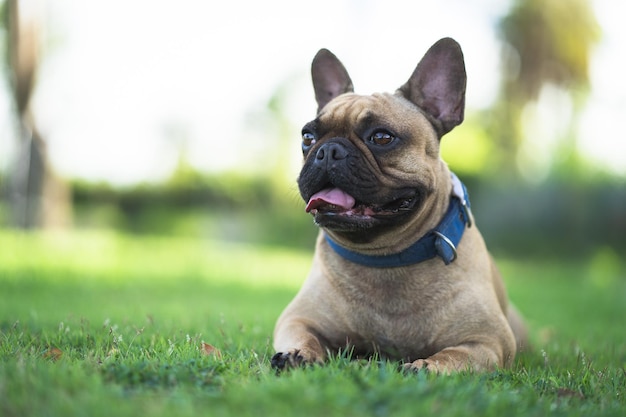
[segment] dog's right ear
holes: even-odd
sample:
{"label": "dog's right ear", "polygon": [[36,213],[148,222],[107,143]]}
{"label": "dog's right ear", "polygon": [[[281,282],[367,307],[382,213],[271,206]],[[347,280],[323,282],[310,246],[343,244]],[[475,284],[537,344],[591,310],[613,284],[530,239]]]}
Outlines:
{"label": "dog's right ear", "polygon": [[319,113],[326,104],[336,97],[344,93],[353,92],[353,85],[346,69],[336,56],[327,49],[321,49],[314,58],[312,63],[311,70],[312,79]]}

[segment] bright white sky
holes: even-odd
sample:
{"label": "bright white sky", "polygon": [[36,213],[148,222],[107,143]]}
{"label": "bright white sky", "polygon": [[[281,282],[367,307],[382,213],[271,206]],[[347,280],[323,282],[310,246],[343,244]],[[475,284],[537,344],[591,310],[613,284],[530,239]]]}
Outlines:
{"label": "bright white sky", "polygon": [[[260,169],[272,158],[277,141],[264,144],[276,129],[264,116],[266,103],[280,85],[290,81],[288,119],[292,122],[294,174],[299,162],[299,127],[314,116],[315,104],[308,71],[312,57],[320,47],[329,48],[346,64],[358,92],[392,91],[406,80],[427,48],[441,37],[452,36],[460,42],[464,50],[468,74],[468,108],[484,108],[492,102],[498,85],[499,45],[495,31],[495,21],[506,12],[509,2],[498,0],[461,0],[429,1],[319,0],[311,3],[285,0],[230,0],[226,1],[160,0],[48,0],[46,15],[47,49],[34,102],[37,120],[47,142],[52,165],[62,175],[123,184],[164,178],[172,172],[183,143],[189,160],[201,170]],[[580,146],[593,160],[626,176],[626,135],[617,133],[618,123],[626,116],[626,57],[622,49],[626,41],[626,29],[616,8],[622,7],[611,0],[594,0],[596,13],[604,32],[603,42],[596,52],[593,67],[593,93],[582,121]],[[9,103],[4,86],[0,91],[0,170],[6,170],[15,152],[15,141],[9,128]]]}

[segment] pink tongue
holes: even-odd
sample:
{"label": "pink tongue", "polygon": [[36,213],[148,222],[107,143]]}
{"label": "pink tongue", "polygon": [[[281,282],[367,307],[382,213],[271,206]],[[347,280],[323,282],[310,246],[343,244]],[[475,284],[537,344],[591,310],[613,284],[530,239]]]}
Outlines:
{"label": "pink tongue", "polygon": [[308,212],[324,204],[330,204],[338,206],[348,210],[354,207],[355,203],[355,199],[351,196],[338,188],[327,188],[313,195],[310,199],[305,210]]}

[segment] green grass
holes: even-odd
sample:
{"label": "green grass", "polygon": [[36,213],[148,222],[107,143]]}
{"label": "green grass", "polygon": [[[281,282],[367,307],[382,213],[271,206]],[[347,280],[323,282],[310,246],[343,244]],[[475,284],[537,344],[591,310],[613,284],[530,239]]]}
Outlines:
{"label": "green grass", "polygon": [[[483,374],[467,373],[444,377],[424,374],[406,375],[398,371],[397,362],[352,361],[341,355],[326,365],[276,375],[270,368],[271,335],[275,319],[299,287],[308,270],[311,254],[270,248],[249,247],[187,239],[131,238],[110,233],[22,234],[0,231],[0,416],[227,416],[421,416],[538,416],[543,415],[626,416],[626,277],[624,263],[609,249],[601,249],[592,259],[563,262],[498,260],[511,295],[531,326],[534,350],[519,357],[512,369]],[[215,346],[222,355],[204,355],[202,342]]]}

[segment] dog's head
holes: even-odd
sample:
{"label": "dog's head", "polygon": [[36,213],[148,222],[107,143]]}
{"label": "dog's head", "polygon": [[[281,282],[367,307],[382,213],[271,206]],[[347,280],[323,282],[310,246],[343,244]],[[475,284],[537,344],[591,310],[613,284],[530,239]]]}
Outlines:
{"label": "dog's head", "polygon": [[462,52],[458,43],[447,37],[434,44],[424,56],[407,82],[394,94],[386,93],[363,96],[353,93],[352,81],[343,65],[329,50],[321,49],[312,62],[312,77],[318,108],[317,117],[302,128],[302,145],[304,164],[298,179],[301,196],[307,204],[306,209],[321,227],[352,240],[368,240],[379,232],[405,224],[425,210],[427,201],[442,185],[442,178],[447,171],[439,156],[439,141],[443,135],[462,122],[464,113],[466,75]]}

